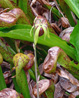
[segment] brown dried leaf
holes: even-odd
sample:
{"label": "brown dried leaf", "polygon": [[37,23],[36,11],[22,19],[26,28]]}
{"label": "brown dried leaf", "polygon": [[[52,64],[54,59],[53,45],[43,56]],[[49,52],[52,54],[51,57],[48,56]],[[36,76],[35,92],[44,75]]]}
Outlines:
{"label": "brown dried leaf", "polygon": [[51,3],[50,5],[49,0],[36,0],[39,2],[43,5],[45,4],[46,5],[51,6]]}
{"label": "brown dried leaf", "polygon": [[47,73],[55,72],[57,63],[58,52],[59,54],[60,50],[58,47],[54,47],[54,48],[55,49],[51,48],[48,50],[48,54],[45,59],[43,65],[43,70]]}
{"label": "brown dried leaf", "polygon": [[10,69],[10,64],[4,61],[3,62],[1,65],[2,68],[4,68],[4,67],[8,69]]}
{"label": "brown dried leaf", "polygon": [[28,84],[30,81],[30,76],[28,71],[25,71],[26,76]]}
{"label": "brown dried leaf", "polygon": [[51,23],[51,25],[55,31],[56,31],[58,35],[60,34],[61,30],[56,24],[57,23]]}
{"label": "brown dried leaf", "polygon": [[60,21],[61,19],[61,23],[62,27],[67,28],[71,25],[70,24],[67,18],[63,17],[61,17]]}
{"label": "brown dried leaf", "polygon": [[18,8],[16,8],[12,9],[12,10],[8,12],[4,12],[0,14],[0,26],[4,27],[2,26],[8,27],[13,26],[15,23],[16,25],[16,23],[19,18],[23,18],[24,22],[25,20],[27,24],[27,22],[30,24],[29,20],[27,18],[22,10]]}
{"label": "brown dried leaf", "polygon": [[14,25],[15,24],[17,20],[14,14],[13,14],[9,12],[5,12],[1,14],[0,15],[0,26],[7,26],[5,27],[9,26],[7,27]]}
{"label": "brown dried leaf", "polygon": [[0,10],[0,14],[7,11],[8,10],[10,9],[8,8]]}
{"label": "brown dried leaf", "polygon": [[61,68],[62,67],[57,67],[56,71],[60,77],[63,77],[67,79],[73,84],[77,86],[79,86],[79,81],[71,74],[65,69]]}
{"label": "brown dried leaf", "polygon": [[5,71],[3,74],[5,79],[11,76],[11,72],[9,71]]}
{"label": "brown dried leaf", "polygon": [[[51,83],[50,80],[46,79],[42,79],[44,80],[40,80],[38,83],[39,87],[39,95],[41,95],[43,93],[49,88]],[[33,93],[36,97],[37,95],[37,89],[36,84],[33,88]]]}
{"label": "brown dried leaf", "polygon": [[29,83],[29,89],[31,97],[31,98],[35,98],[35,97],[32,92],[33,91],[32,86],[30,81]]}
{"label": "brown dried leaf", "polygon": [[41,74],[43,74],[43,66],[42,65],[44,64],[40,64],[38,68],[39,68],[40,75]]}
{"label": "brown dried leaf", "polygon": [[28,58],[29,56],[29,61],[25,67],[24,68],[25,72],[26,71],[32,67],[34,63],[34,55],[31,53],[27,54]]}
{"label": "brown dried leaf", "polygon": [[55,86],[54,98],[63,98],[65,91],[66,90],[62,89],[62,86],[61,88],[59,81]]}
{"label": "brown dried leaf", "polygon": [[62,88],[71,93],[72,92],[76,91],[78,88],[77,86],[72,84],[68,79],[64,78],[60,78],[60,81],[59,82]]}
{"label": "brown dried leaf", "polygon": [[70,41],[70,37],[71,33],[69,33],[65,34],[62,38],[64,40],[68,42]]}
{"label": "brown dried leaf", "polygon": [[63,38],[62,37],[66,34],[68,33],[72,33],[72,32],[74,28],[75,27],[70,27],[65,29],[60,33],[59,37]]}
{"label": "brown dried leaf", "polygon": [[61,32],[59,36],[60,37],[64,40],[66,40],[68,43],[70,40],[70,35],[72,32],[74,28],[75,27],[70,27],[66,29]]}
{"label": "brown dried leaf", "polygon": [[71,93],[68,98],[76,98],[78,96],[79,98],[79,91],[74,91],[76,92]]}
{"label": "brown dried leaf", "polygon": [[54,73],[56,71],[57,61],[59,57],[61,58],[62,56],[62,60],[63,60],[65,64],[71,61],[70,60],[69,58],[64,51],[60,48],[56,46],[54,47],[53,47],[48,50],[48,54],[45,59],[43,65],[43,70],[47,73]]}
{"label": "brown dried leaf", "polygon": [[56,84],[58,80],[58,75],[59,74],[55,73],[50,74],[44,73],[44,76],[51,79],[53,82],[54,83]]}
{"label": "brown dried leaf", "polygon": [[1,91],[0,92],[0,98],[23,98],[21,97],[20,96],[15,90],[9,88],[7,88]]}
{"label": "brown dried leaf", "polygon": [[35,4],[36,1],[38,1],[41,5],[45,5],[43,4],[50,6],[52,5],[49,3],[49,0],[33,0],[31,3],[31,7],[34,3]]}
{"label": "brown dried leaf", "polygon": [[12,81],[11,77],[10,79],[11,73],[10,71],[6,71],[3,73],[5,80],[6,84],[8,84],[12,82]]}

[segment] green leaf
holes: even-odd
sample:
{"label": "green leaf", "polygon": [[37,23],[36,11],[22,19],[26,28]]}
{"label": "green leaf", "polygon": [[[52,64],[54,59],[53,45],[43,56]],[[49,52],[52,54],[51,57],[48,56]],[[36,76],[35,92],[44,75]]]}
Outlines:
{"label": "green leaf", "polygon": [[79,63],[79,22],[75,27],[70,37],[70,43],[75,46],[76,51],[75,56],[76,54],[76,59],[77,59]]}
{"label": "green leaf", "polygon": [[79,18],[79,0],[64,0],[68,5],[74,13],[75,13],[78,18]]}
{"label": "green leaf", "polygon": [[19,0],[19,5],[18,5],[24,12],[25,13],[27,14],[27,0]]}
{"label": "green leaf", "polygon": [[26,15],[27,17],[28,18],[29,18],[30,23],[33,24],[33,21],[35,17],[31,9],[29,2],[29,0],[18,0],[18,7],[20,7]]}
{"label": "green leaf", "polygon": [[17,0],[13,0],[14,3],[17,3]]}
{"label": "green leaf", "polygon": [[[54,34],[52,33],[50,33],[50,38],[47,37],[44,41],[44,35],[42,35],[42,36],[38,38],[38,43],[42,45],[45,45],[49,47],[57,46],[63,49],[67,54],[68,55],[75,60],[76,60],[75,55],[75,49],[67,44],[66,41],[64,41],[60,38]],[[24,29],[18,29],[12,30],[7,33],[5,33],[1,31],[0,32],[0,37],[9,37],[10,38],[23,40],[27,41],[34,42],[34,37],[29,35],[31,34],[30,33],[31,27]]]}
{"label": "green leaf", "polygon": [[0,91],[6,88],[7,88],[5,81],[2,70],[2,69],[0,65]]}
{"label": "green leaf", "polygon": [[0,31],[2,31],[6,33],[12,30],[21,29],[28,29],[26,28],[30,29],[32,26],[31,25],[21,24],[17,24],[9,28],[7,27],[0,27]]}

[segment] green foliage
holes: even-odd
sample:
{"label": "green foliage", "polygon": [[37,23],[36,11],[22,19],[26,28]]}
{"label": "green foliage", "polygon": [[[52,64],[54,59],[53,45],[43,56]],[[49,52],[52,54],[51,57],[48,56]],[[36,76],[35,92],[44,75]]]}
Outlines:
{"label": "green foliage", "polygon": [[21,53],[17,53],[13,58],[14,66],[15,64],[16,74],[16,81],[24,97],[25,98],[31,98],[30,95],[29,89],[28,86],[27,78],[25,73],[23,69],[27,64],[29,61],[29,57],[26,55]]}
{"label": "green foliage", "polygon": [[[0,52],[2,55],[4,60],[10,63],[12,65],[10,66],[12,70],[13,64],[13,60],[12,62],[13,56],[15,53],[12,48],[6,45],[0,40]],[[1,78],[0,82],[1,86],[0,87],[1,91],[3,88],[6,88],[4,80],[4,77],[2,75],[2,69],[0,67],[0,80]],[[12,79],[15,86],[16,91],[20,93],[20,91],[15,79],[14,77],[13,79]],[[12,73],[12,76],[16,74]]]}
{"label": "green foliage", "polygon": [[3,74],[1,67],[0,65],[0,91],[7,87],[5,81]]}
{"label": "green foliage", "polygon": [[[13,66],[13,62],[12,60],[15,53],[16,55],[16,49],[14,45],[14,40],[12,39],[17,39],[25,41],[33,42],[36,41],[35,43],[38,43],[41,48],[42,49],[37,49],[37,52],[40,52],[39,54],[40,54],[37,59],[40,63],[40,59],[41,53],[45,56],[47,53],[46,47],[48,48],[50,47],[57,46],[63,49],[69,57],[70,57],[74,60],[79,62],[79,22],[76,26],[74,22],[73,18],[71,14],[71,10],[75,13],[78,18],[79,18],[79,0],[56,0],[60,2],[60,7],[61,7],[63,12],[67,17],[72,27],[73,25],[75,28],[72,33],[70,37],[70,42],[73,46],[68,45],[66,41],[63,40],[51,32],[55,32],[52,30],[50,32],[50,28],[49,26],[48,30],[49,28],[50,38],[48,37],[47,36],[45,40],[46,30],[43,26],[44,31],[44,35],[38,37],[40,28],[39,26],[38,29],[36,29],[37,34],[34,36],[36,36],[34,39],[33,33],[32,31],[32,36],[30,36],[30,31],[32,27],[31,24],[32,24],[35,16],[33,15],[32,11],[28,2],[28,0],[13,0],[15,4],[13,4],[9,1],[11,0],[0,0],[1,7],[6,8],[10,8],[10,10],[16,7],[17,4],[17,7],[21,8],[24,13],[25,13],[23,17],[19,17],[21,18],[17,21],[17,25],[15,25],[11,27],[0,27],[0,37],[4,37],[4,38],[6,41],[10,46],[6,46],[0,39],[0,52],[2,55],[5,61],[9,62],[11,65],[11,70]],[[16,70],[16,78],[13,79],[13,82],[15,86],[16,91],[23,94],[24,96],[24,98],[30,98],[30,94],[28,89],[28,85],[25,73],[22,66],[18,67],[17,65]],[[42,6],[50,10],[54,15],[52,16],[56,18],[56,20],[57,20],[62,17],[61,13],[54,7],[46,5],[44,5]],[[6,87],[6,86],[3,76],[1,66],[0,68],[0,90]],[[34,73],[36,71],[33,68],[29,70],[29,73],[31,77],[31,79],[36,80]],[[54,96],[52,92],[53,87],[49,89],[46,92],[47,96],[51,98],[55,97]],[[71,69],[79,69],[79,63],[78,66],[75,66],[75,64],[73,64],[73,60],[70,64],[67,61],[67,65],[74,65],[72,66],[73,68]],[[63,64],[64,68],[65,68],[66,64]],[[77,79],[78,79],[78,75],[75,75]],[[73,70],[71,73],[74,75],[74,74]],[[60,62],[62,66],[62,64],[64,62]],[[12,72],[12,75],[15,75],[15,73],[13,74]],[[42,58],[44,59],[45,57],[41,57]],[[19,65],[23,65],[24,61],[22,64]],[[31,25],[27,25],[25,24],[29,24]],[[22,23],[24,24],[19,24]],[[21,15],[23,15],[22,13]],[[20,72],[19,70],[20,68]],[[2,82],[3,80],[3,84]],[[27,91],[27,95],[26,93]],[[26,22],[27,20],[27,23]],[[26,47],[25,48],[26,50]]]}
{"label": "green foliage", "polygon": [[75,54],[76,56],[77,61],[79,62],[79,22],[75,27],[70,37],[70,43],[75,46],[76,52]]}
{"label": "green foliage", "polygon": [[30,23],[33,24],[33,21],[35,17],[33,14],[33,13],[29,4],[29,1],[27,0],[18,0],[18,7],[20,7],[29,19]]}
{"label": "green foliage", "polygon": [[8,8],[13,9],[14,7],[10,1],[8,0],[0,0],[0,3],[3,8]]}
{"label": "green foliage", "polygon": [[54,98],[54,94],[55,88],[54,83],[52,82],[50,87],[48,87],[50,88],[46,90],[45,93],[47,97],[48,98]]}
{"label": "green foliage", "polygon": [[64,0],[71,9],[76,15],[79,19],[79,0]]}
{"label": "green foliage", "polygon": [[18,5],[24,12],[25,13],[27,14],[27,0],[19,0],[18,4],[19,3]]}
{"label": "green foliage", "polygon": [[3,58],[1,54],[0,55],[0,91],[5,88],[6,88],[6,84],[5,81],[2,70],[1,65],[3,61]]}
{"label": "green foliage", "polygon": [[17,3],[17,0],[13,0],[14,3]]}
{"label": "green foliage", "polygon": [[15,25],[9,28],[7,27],[0,27],[0,31],[2,31],[6,33],[12,30],[21,29],[29,29],[33,26],[29,25],[22,24],[19,24]]}
{"label": "green foliage", "polygon": [[[43,6],[47,8],[50,10],[51,10],[51,12],[59,18],[62,16],[58,10],[54,7],[53,8],[51,6],[45,5]],[[52,10],[50,9],[52,8]]]}
{"label": "green foliage", "polygon": [[[44,35],[38,38],[38,43],[42,45],[45,45],[49,47],[58,46],[64,50],[67,54],[68,55],[75,60],[76,60],[75,57],[75,49],[72,47],[68,45],[67,44],[67,43],[57,36],[55,34],[51,33],[50,34],[50,38],[46,37],[46,39],[44,39]],[[9,33],[3,33],[7,31],[4,29],[1,31],[0,32],[0,37],[7,37],[15,39],[26,40],[24,41],[34,42],[34,40],[33,36],[30,36],[30,34],[31,26],[26,25],[25,24],[23,29],[18,27],[18,28],[17,27],[17,25],[14,27],[17,28],[17,29],[12,29],[11,27],[11,31],[9,27],[9,30],[7,32]],[[24,28],[27,27],[29,28]]]}

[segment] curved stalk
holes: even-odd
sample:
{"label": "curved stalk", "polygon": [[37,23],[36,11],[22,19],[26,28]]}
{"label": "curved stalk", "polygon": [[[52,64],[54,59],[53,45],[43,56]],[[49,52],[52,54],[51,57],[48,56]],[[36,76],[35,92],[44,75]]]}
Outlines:
{"label": "curved stalk", "polygon": [[23,69],[28,62],[29,60],[28,56],[24,54],[20,53],[16,54],[13,58],[13,60],[16,70],[16,80],[19,87],[24,97],[25,98],[31,98],[30,95],[27,81],[25,73]]}
{"label": "curved stalk", "polygon": [[[74,73],[78,76],[79,74],[79,64],[76,65],[73,61],[70,60],[70,59],[62,49],[58,47],[53,47],[48,50],[48,54],[43,64],[43,68],[46,73],[51,73],[56,71],[57,62],[62,66],[68,70],[72,73]],[[78,74],[76,74],[76,73],[77,73]]]}
{"label": "curved stalk", "polygon": [[35,61],[35,73],[36,79],[37,91],[37,98],[39,98],[39,89],[38,80],[38,76],[37,69],[38,71],[37,66],[37,59],[36,50],[36,46],[34,42],[34,49]]}

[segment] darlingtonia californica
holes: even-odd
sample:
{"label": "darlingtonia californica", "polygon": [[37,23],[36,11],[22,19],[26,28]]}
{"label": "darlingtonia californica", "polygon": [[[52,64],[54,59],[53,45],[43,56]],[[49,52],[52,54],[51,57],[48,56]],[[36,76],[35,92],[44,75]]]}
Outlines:
{"label": "darlingtonia californica", "polygon": [[[45,93],[47,97],[48,98],[54,98],[54,85],[52,81],[47,79],[43,79],[38,82],[39,88],[39,95],[43,94],[45,91]],[[36,97],[37,95],[37,91],[36,84],[33,88],[33,93]]]}
{"label": "darlingtonia californica", "polygon": [[[70,60],[70,59],[64,51],[60,48],[56,46],[57,47],[53,47],[48,50],[48,54],[45,59],[43,64],[43,68],[44,72],[49,73],[54,73],[56,71],[57,63],[57,62],[62,66],[70,71],[77,79],[79,74],[78,68],[79,70],[79,64],[76,65],[73,61]],[[76,74],[73,74],[74,73],[77,72],[77,76]]]}
{"label": "darlingtonia californica", "polygon": [[23,21],[21,22],[25,23],[29,23],[30,24],[29,20],[28,19],[25,15],[23,11],[19,8],[15,8],[11,10],[10,11],[1,13],[0,16],[0,26],[2,27],[6,26],[4,27],[9,27],[15,25],[18,20],[18,19],[23,18]]}

